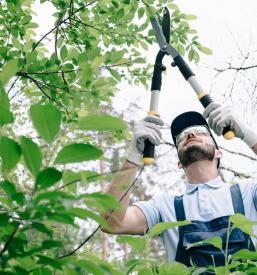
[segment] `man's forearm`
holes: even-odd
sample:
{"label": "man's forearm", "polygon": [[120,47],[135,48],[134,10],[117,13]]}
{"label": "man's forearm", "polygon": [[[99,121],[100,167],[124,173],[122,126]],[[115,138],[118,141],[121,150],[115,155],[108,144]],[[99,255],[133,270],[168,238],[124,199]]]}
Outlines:
{"label": "man's forearm", "polygon": [[[111,228],[116,222],[117,224],[123,220],[125,214],[128,207],[130,198],[131,190],[127,191],[135,179],[135,177],[138,172],[140,168],[140,167],[127,161],[126,160],[121,169],[113,180],[107,192],[107,193],[111,194],[117,198],[119,201],[123,196],[123,198],[120,203],[121,205],[121,211],[114,211],[107,220]],[[124,196],[125,192],[127,194]],[[106,214],[105,212],[105,216],[106,218]]]}

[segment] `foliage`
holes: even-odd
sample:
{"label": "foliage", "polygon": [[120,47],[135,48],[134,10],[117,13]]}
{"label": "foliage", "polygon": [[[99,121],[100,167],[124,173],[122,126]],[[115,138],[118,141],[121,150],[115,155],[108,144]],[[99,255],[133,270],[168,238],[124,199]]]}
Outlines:
{"label": "foliage", "polygon": [[[119,202],[111,196],[95,190],[86,190],[90,185],[98,190],[99,181],[108,180],[104,175],[99,175],[94,167],[96,161],[104,160],[108,161],[103,143],[110,145],[127,137],[126,123],[108,107],[120,81],[125,80],[132,84],[142,84],[147,86],[151,75],[151,66],[142,54],[156,40],[150,26],[147,10],[159,15],[166,4],[172,11],[172,43],[182,55],[187,53],[189,60],[199,61],[199,51],[208,54],[212,52],[199,42],[196,30],[190,28],[189,21],[195,19],[194,15],[182,13],[173,1],[103,0],[82,1],[78,0],[50,0],[54,9],[55,25],[37,41],[35,37],[38,25],[33,19],[34,12],[31,0],[5,0],[0,3],[0,155],[1,162],[0,191],[0,264],[4,274],[129,274],[136,270],[140,274],[188,274],[193,270],[178,263],[162,263],[148,257],[150,238],[171,227],[184,225],[189,222],[161,224],[154,228],[144,238],[123,236],[117,240],[121,243],[127,243],[135,249],[135,256],[127,261],[120,269],[85,250],[84,246],[87,242],[78,238],[78,232],[84,232],[81,223],[86,220],[92,232],[92,221],[107,228],[106,220],[99,213],[119,208]],[[242,251],[235,256],[246,260],[239,266],[241,270],[254,269],[252,262],[256,257],[253,253]],[[29,127],[29,134],[20,134],[18,130]],[[53,46],[47,45],[52,40]],[[104,142],[97,142],[104,137]],[[250,230],[246,225],[243,230]]]}

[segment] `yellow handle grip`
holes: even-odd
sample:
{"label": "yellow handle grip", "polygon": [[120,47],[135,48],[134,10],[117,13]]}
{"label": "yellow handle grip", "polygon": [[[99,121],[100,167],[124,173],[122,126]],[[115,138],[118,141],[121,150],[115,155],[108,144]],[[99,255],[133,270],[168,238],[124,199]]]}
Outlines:
{"label": "yellow handle grip", "polygon": [[225,139],[230,140],[234,138],[235,136],[235,134],[233,130],[230,130],[223,135]]}

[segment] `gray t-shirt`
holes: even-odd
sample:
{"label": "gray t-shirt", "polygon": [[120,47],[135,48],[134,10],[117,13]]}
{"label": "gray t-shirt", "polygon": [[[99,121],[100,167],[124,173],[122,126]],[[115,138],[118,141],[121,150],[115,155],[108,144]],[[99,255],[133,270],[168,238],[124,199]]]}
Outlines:
{"label": "gray t-shirt", "polygon": [[[183,200],[186,218],[188,220],[210,221],[216,218],[234,214],[233,206],[230,191],[230,185],[225,183],[219,178],[219,177],[209,182],[198,184],[189,184],[188,182],[186,192]],[[157,196],[148,201],[141,201],[133,204],[141,209],[145,216],[148,224],[148,228],[151,229],[156,224],[162,222],[168,222],[177,221],[174,206],[174,196],[166,194]],[[250,182],[239,183],[245,210],[245,215],[248,219],[257,221],[257,185]],[[165,231],[161,236],[163,240],[165,250],[166,258],[171,261],[175,259],[179,237],[178,228],[173,228]],[[254,226],[254,232],[257,236],[257,226]],[[252,238],[254,246],[256,245],[256,239]]]}

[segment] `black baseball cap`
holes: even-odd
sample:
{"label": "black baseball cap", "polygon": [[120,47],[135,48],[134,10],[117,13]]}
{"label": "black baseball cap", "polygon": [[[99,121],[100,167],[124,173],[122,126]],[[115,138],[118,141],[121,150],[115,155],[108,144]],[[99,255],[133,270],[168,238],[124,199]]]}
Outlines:
{"label": "black baseball cap", "polygon": [[171,128],[171,132],[174,144],[177,148],[176,141],[176,136],[182,132],[184,130],[190,127],[197,126],[204,126],[208,129],[217,149],[219,149],[218,145],[213,136],[207,122],[200,113],[193,111],[189,111],[179,115],[172,121]]}

